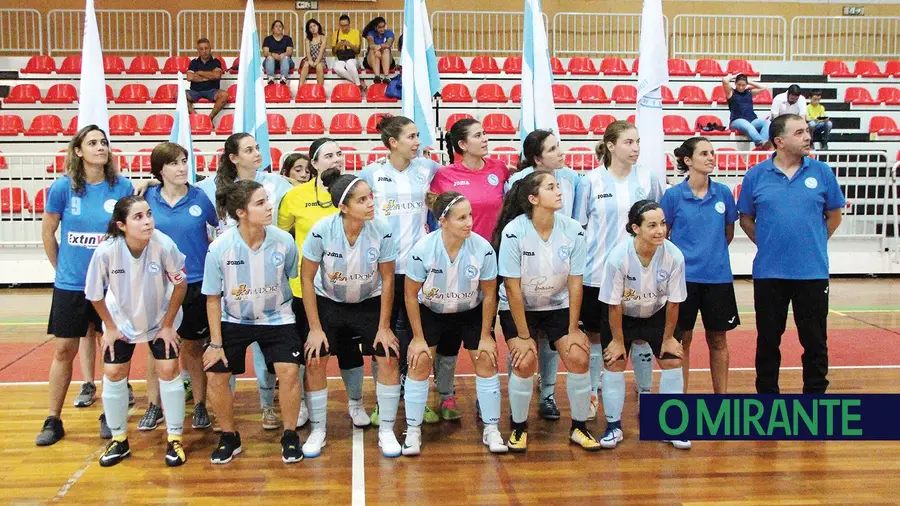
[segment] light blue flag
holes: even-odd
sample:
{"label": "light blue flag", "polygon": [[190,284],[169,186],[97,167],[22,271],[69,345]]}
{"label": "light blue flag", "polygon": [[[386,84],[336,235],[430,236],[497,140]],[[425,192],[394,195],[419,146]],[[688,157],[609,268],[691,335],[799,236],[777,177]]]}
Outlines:
{"label": "light blue flag", "polygon": [[261,170],[271,166],[273,162],[271,158],[261,61],[260,56],[260,44],[255,19],[254,0],[248,0],[245,11],[240,56],[240,62],[237,86],[233,133],[245,132],[253,135],[259,146],[262,158]]}
{"label": "light blue flag", "polygon": [[187,106],[186,93],[188,87],[182,73],[178,71],[178,96],[176,104],[176,112],[174,118],[174,124],[170,136],[169,141],[180,145],[186,149],[188,153],[188,181],[192,184],[196,184],[197,174],[195,156],[193,150],[189,111]]}
{"label": "light blue flag", "polygon": [[91,124],[95,124],[109,136],[109,120],[101,43],[97,25],[94,4],[94,0],[86,0],[83,38],[82,61],[80,80],[79,105],[77,128],[80,129]]}
{"label": "light blue flag", "polygon": [[432,97],[440,91],[440,82],[428,13],[424,0],[405,0],[403,34],[404,42],[401,54],[402,76],[402,115],[413,120],[418,129],[422,148],[433,147],[436,137],[436,123],[433,107]]}
{"label": "light blue flag", "polygon": [[534,130],[541,129],[551,130],[558,134],[558,126],[552,91],[552,76],[546,31],[543,19],[540,0],[525,0],[525,12],[523,43],[523,62],[521,82],[521,92],[520,139],[524,142],[525,137]]}
{"label": "light blue flag", "polygon": [[665,181],[666,156],[664,147],[663,114],[661,92],[661,86],[668,82],[667,46],[661,0],[644,0],[641,21],[640,48],[640,63],[638,77],[638,85],[636,121],[642,147],[639,162],[643,167],[652,171],[658,176],[660,181]]}

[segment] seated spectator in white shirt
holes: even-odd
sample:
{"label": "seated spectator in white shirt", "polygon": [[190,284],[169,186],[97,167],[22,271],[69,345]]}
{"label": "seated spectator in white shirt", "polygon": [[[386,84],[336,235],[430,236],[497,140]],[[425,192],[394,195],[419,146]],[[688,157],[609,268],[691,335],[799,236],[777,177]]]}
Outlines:
{"label": "seated spectator in white shirt", "polygon": [[801,89],[797,84],[792,85],[784,92],[775,96],[771,108],[771,115],[770,120],[774,120],[776,117],[787,114],[794,114],[800,116],[807,121],[807,103],[805,98],[801,93]]}

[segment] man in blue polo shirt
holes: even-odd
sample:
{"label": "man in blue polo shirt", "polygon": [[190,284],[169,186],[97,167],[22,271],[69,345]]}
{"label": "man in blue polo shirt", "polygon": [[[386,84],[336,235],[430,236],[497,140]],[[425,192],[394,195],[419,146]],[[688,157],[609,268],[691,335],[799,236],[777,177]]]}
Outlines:
{"label": "man in blue polo shirt", "polygon": [[191,61],[187,74],[187,80],[191,83],[190,88],[186,93],[190,114],[195,113],[193,103],[203,99],[215,103],[209,115],[210,119],[214,119],[227,103],[228,95],[226,91],[220,89],[220,80],[224,71],[222,64],[218,58],[212,57],[210,41],[206,38],[200,38],[197,42],[197,48],[199,57]]}
{"label": "man in blue polo shirt", "polygon": [[841,211],[847,204],[833,171],[827,164],[809,158],[811,139],[807,123],[799,115],[787,114],[774,119],[770,128],[770,140],[777,150],[774,157],[751,168],[744,177],[738,203],[741,227],[758,248],[753,264],[754,298],[757,325],[756,386],[758,393],[779,393],[780,342],[786,326],[788,304],[792,305],[800,342],[804,349],[802,358],[804,393],[825,393],[828,383],[827,318],[828,314],[829,268],[827,241],[841,223]]}

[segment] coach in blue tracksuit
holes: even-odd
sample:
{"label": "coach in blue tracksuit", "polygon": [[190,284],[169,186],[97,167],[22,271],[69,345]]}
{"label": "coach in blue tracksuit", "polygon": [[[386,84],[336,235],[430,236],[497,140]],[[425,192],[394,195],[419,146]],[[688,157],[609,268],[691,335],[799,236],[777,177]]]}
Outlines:
{"label": "coach in blue tracksuit", "polygon": [[804,349],[802,358],[804,393],[824,393],[828,385],[827,319],[828,313],[829,269],[827,241],[841,223],[841,211],[847,204],[833,171],[827,164],[809,158],[811,138],[806,122],[799,116],[791,114],[777,117],[770,126],[770,139],[777,153],[771,158],[751,168],[745,175],[737,205],[742,228],[758,248],[753,264],[754,300],[757,321],[756,386],[758,393],[779,393],[780,342],[786,326],[788,304],[792,305],[800,342]]}

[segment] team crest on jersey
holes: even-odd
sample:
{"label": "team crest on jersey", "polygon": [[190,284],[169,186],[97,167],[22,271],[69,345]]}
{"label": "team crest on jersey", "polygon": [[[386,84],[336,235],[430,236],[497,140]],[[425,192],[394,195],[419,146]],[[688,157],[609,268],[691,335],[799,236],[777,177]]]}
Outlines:
{"label": "team crest on jersey", "polygon": [[150,262],[147,266],[147,271],[152,274],[154,274],[159,273],[161,268],[159,263],[155,262]]}
{"label": "team crest on jersey", "polygon": [[425,299],[429,299],[429,300],[439,295],[440,291],[438,288],[434,287],[430,288],[432,289],[427,290],[423,290],[423,295]]}
{"label": "team crest on jersey", "polygon": [[373,263],[377,261],[379,253],[377,249],[373,247],[367,250],[366,255],[367,260],[369,263]]}
{"label": "team crest on jersey", "polygon": [[494,174],[490,174],[487,179],[488,182],[493,186],[497,186],[499,183],[499,178]]}
{"label": "team crest on jersey", "polygon": [[726,208],[724,203],[720,201],[715,204],[715,210],[720,214],[724,214]]}
{"label": "team crest on jersey", "polygon": [[189,214],[195,217],[197,217],[201,216],[202,212],[200,206],[196,205],[192,205],[189,209]]}
{"label": "team crest on jersey", "polygon": [[816,189],[818,185],[818,181],[813,177],[808,177],[804,182],[805,186],[810,189]]}
{"label": "team crest on jersey", "polygon": [[114,199],[109,199],[104,202],[104,209],[107,213],[111,214],[113,211],[117,201]]}
{"label": "team crest on jersey", "polygon": [[479,270],[476,266],[472,265],[468,265],[465,269],[464,272],[467,277],[467,278],[471,280],[476,278],[479,274]]}
{"label": "team crest on jersey", "polygon": [[272,264],[276,267],[280,267],[284,262],[285,258],[284,254],[280,252],[276,252],[272,254],[271,259]]}
{"label": "team crest on jersey", "polygon": [[567,245],[564,245],[560,246],[557,252],[559,257],[561,260],[565,260],[569,258],[570,254],[570,247]]}
{"label": "team crest on jersey", "polygon": [[660,282],[666,281],[670,277],[670,273],[663,269],[661,269],[657,271],[657,281]]}
{"label": "team crest on jersey", "polygon": [[638,187],[635,192],[636,198],[639,200],[644,199],[646,196],[646,192],[643,187]]}
{"label": "team crest on jersey", "polygon": [[420,171],[416,171],[414,174],[414,178],[417,183],[420,184],[424,184],[426,181],[425,175]]}

